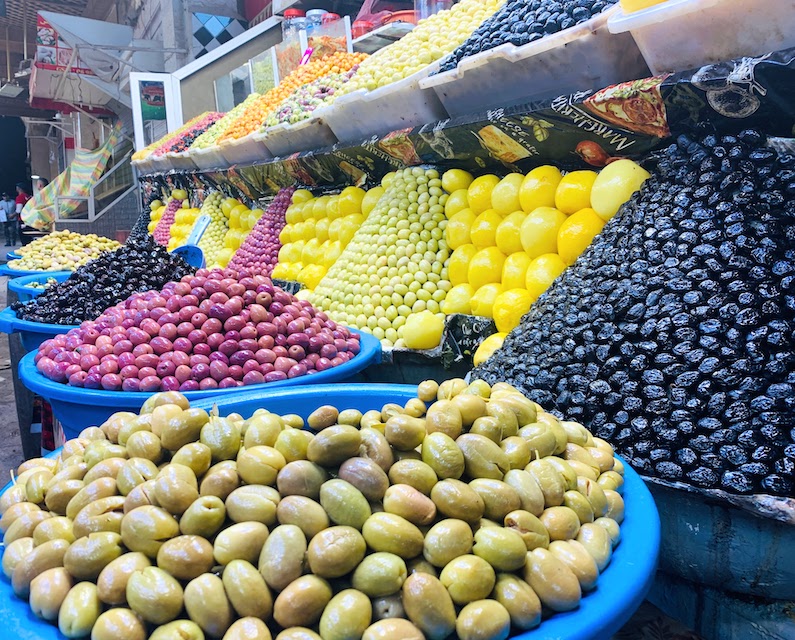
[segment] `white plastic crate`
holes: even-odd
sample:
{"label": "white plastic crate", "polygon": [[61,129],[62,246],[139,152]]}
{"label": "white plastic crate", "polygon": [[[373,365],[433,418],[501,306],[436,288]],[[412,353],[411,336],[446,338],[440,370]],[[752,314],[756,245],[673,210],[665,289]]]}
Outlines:
{"label": "white plastic crate", "polygon": [[213,145],[213,146],[201,149],[191,149],[190,152],[192,158],[197,167],[202,170],[222,169],[228,167],[228,162],[221,152],[219,145]]}
{"label": "white plastic crate", "polygon": [[412,127],[447,118],[447,113],[433,89],[422,89],[419,82],[439,67],[440,63],[436,62],[402,80],[372,91],[359,90],[339,98],[331,105],[323,110],[323,114],[333,132],[340,142],[356,142],[376,135],[381,136],[396,130]]}
{"label": "white plastic crate", "polygon": [[252,164],[270,159],[274,156],[264,144],[261,139],[257,139],[257,133],[255,132],[236,140],[225,141],[220,146],[220,151],[223,156],[229,165],[239,165]]}
{"label": "white plastic crate", "polygon": [[192,171],[197,168],[195,164],[187,151],[176,153],[172,152],[165,154],[170,162],[173,169],[183,171]]}
{"label": "white plastic crate", "polygon": [[132,164],[136,169],[140,175],[147,175],[155,172],[155,168],[153,163],[149,157],[147,157],[141,160],[133,161]]}
{"label": "white plastic crate", "polygon": [[273,155],[278,156],[286,156],[296,152],[313,150],[333,145],[338,142],[324,115],[328,108],[322,108],[315,111],[309,118],[294,124],[281,124],[268,128],[264,133],[258,134]]}
{"label": "white plastic crate", "polygon": [[155,156],[154,155],[149,157],[149,161],[151,165],[152,169],[151,173],[161,173],[171,171],[173,168],[172,164],[169,158],[165,155]]}
{"label": "white plastic crate", "polygon": [[692,69],[745,56],[755,56],[795,46],[795,0],[668,0],[667,2],[625,15],[620,8],[611,17],[608,24],[610,31],[616,34],[631,33],[650,68],[654,74]]}
{"label": "white plastic crate", "polygon": [[426,78],[419,83],[421,87],[434,90],[447,111],[453,117],[581,91],[598,89],[621,82],[646,77],[650,73],[634,40],[626,34],[615,35],[608,32],[607,23],[616,6],[578,25],[522,46],[506,44],[461,60],[455,69]]}

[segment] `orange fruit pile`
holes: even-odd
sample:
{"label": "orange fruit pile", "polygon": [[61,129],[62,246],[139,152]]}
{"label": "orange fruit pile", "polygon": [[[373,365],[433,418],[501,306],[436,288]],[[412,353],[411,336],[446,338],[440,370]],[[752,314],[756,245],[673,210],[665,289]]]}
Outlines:
{"label": "orange fruit pile", "polygon": [[366,58],[368,54],[362,53],[337,52],[315,60],[310,60],[309,64],[299,66],[275,87],[254,101],[229,128],[219,141],[239,139],[259,129],[271,113],[278,108],[280,104],[298,88],[332,73],[339,73],[346,72]]}

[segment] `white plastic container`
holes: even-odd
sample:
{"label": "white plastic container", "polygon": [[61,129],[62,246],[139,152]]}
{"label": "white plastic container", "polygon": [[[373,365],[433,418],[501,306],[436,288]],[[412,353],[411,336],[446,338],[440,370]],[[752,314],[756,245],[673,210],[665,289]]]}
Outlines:
{"label": "white plastic container", "polygon": [[172,169],[180,171],[192,171],[197,168],[195,164],[187,151],[177,153],[171,152],[165,155],[171,163]]}
{"label": "white plastic container", "polygon": [[152,173],[163,173],[171,171],[173,168],[172,164],[168,157],[165,155],[156,156],[152,155],[149,159],[150,164],[152,168]]}
{"label": "white plastic container", "polygon": [[625,15],[620,8],[610,19],[608,25],[611,32],[618,34],[630,32],[634,38],[653,74],[692,69],[745,56],[755,56],[795,46],[795,0],[668,0],[667,2]]}
{"label": "white plastic container", "polygon": [[154,165],[148,157],[141,160],[132,161],[132,165],[137,171],[139,175],[147,175],[155,172]]}
{"label": "white plastic container", "polygon": [[328,107],[318,109],[308,118],[294,124],[280,124],[269,128],[263,133],[259,134],[267,147],[275,156],[286,156],[296,152],[318,149],[336,144],[338,141],[325,117]]}
{"label": "white plastic container", "polygon": [[219,147],[221,153],[229,165],[246,165],[264,161],[272,158],[274,156],[265,145],[262,140],[256,138],[257,133],[255,132],[236,140],[224,141]]}
{"label": "white plastic container", "polygon": [[331,105],[323,110],[323,114],[333,132],[340,142],[357,142],[373,136],[381,136],[396,130],[412,127],[447,118],[447,113],[433,89],[422,89],[419,83],[438,67],[439,63],[435,62],[405,79],[372,91],[359,90],[339,98]]}
{"label": "white plastic container", "polygon": [[554,97],[579,91],[600,89],[620,82],[642,78],[650,74],[637,46],[629,34],[613,35],[607,29],[608,18],[617,8],[613,7],[578,25],[522,46],[506,44],[461,60],[455,69],[429,77],[420,82],[420,87],[434,90],[447,111],[452,117]]}
{"label": "white plastic container", "polygon": [[190,152],[193,160],[197,167],[202,170],[210,170],[227,168],[229,164],[223,155],[218,145],[214,145],[206,148],[191,150]]}

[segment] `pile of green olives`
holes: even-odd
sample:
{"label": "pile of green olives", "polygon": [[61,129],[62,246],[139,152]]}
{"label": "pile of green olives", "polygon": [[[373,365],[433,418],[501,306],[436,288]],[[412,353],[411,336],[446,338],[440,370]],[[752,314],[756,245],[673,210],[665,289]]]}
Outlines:
{"label": "pile of green olives", "polygon": [[608,443],[591,435],[581,424],[559,420],[507,384],[454,380],[420,383],[415,399],[366,412],[324,405],[306,418],[257,410],[248,420],[234,413],[223,417],[192,407],[177,391],[152,395],[138,414],[118,413],[66,443],[57,458],[35,458],[19,466],[14,485],[0,497],[0,529],[5,547],[1,565],[17,596],[28,600],[35,616],[57,624],[64,637],[98,640],[202,640],[207,637],[228,640],[443,640],[454,634],[462,640],[505,640],[510,634],[539,626],[543,614],[573,610],[595,585],[621,538],[623,466]]}

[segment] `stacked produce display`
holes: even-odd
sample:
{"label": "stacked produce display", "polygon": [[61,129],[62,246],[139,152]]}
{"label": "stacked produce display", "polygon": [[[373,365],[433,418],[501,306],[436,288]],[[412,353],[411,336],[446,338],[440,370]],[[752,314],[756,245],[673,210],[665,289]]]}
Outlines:
{"label": "stacked produce display", "polygon": [[182,259],[169,253],[149,236],[135,238],[131,237],[125,245],[114,251],[108,251],[76,270],[69,278],[62,282],[48,285],[45,291],[28,303],[15,303],[12,307],[19,318],[34,322],[53,324],[78,325],[84,321],[96,319],[106,309],[123,301],[134,293],[162,288],[168,282],[182,278],[194,271]]}
{"label": "stacked produce display", "polygon": [[310,305],[277,288],[263,275],[246,271],[200,269],[176,282],[169,282],[162,289],[136,293],[93,320],[43,343],[36,356],[37,369],[47,378],[73,386],[95,389],[154,392],[175,390],[190,391],[224,388],[284,380],[331,368],[347,362],[360,351],[359,336],[329,319]]}
{"label": "stacked produce display", "polygon": [[497,353],[473,373],[478,379],[511,381],[533,399],[591,425],[595,432],[612,442],[636,469],[655,477],[733,493],[765,493],[792,497],[795,477],[795,441],[790,419],[792,399],[792,301],[793,259],[790,239],[795,231],[793,156],[778,156],[758,131],[746,130],[737,135],[682,137],[654,158],[652,176],[572,268],[568,269],[535,305]]}
{"label": "stacked produce display", "polygon": [[177,211],[182,209],[187,200],[187,193],[183,190],[179,189],[173,191],[170,199],[165,207],[161,207],[152,218],[150,225],[154,227],[152,233],[154,238],[157,243],[167,247],[170,240],[170,230],[175,221]]}
{"label": "stacked produce display", "polygon": [[419,384],[416,398],[364,413],[329,403],[303,418],[259,410],[249,417],[209,415],[175,392],[152,396],[138,415],[122,412],[67,443],[57,459],[33,459],[19,467],[15,485],[0,498],[5,548],[2,567],[18,597],[28,599],[34,616],[54,622],[67,638],[202,638],[250,639],[363,638],[507,639],[512,629],[522,631],[549,624],[541,618],[576,609],[598,587],[622,535],[624,467],[607,442],[593,436],[579,423],[559,421],[509,386],[452,380]]}
{"label": "stacked produce display", "polygon": [[211,127],[194,141],[192,148],[196,150],[204,149],[215,145],[219,139],[228,129],[235,120],[260,96],[256,93],[250,95],[241,103],[228,112]]}
{"label": "stacked produce display", "polygon": [[221,210],[227,217],[227,230],[223,237],[223,245],[215,255],[215,262],[206,262],[210,266],[226,267],[234,255],[244,242],[250,232],[258,222],[263,213],[261,209],[250,209],[238,200],[229,197],[221,204]]}
{"label": "stacked produce display", "polygon": [[190,121],[189,126],[181,131],[180,136],[175,136],[170,140],[158,148],[152,154],[156,156],[168,153],[177,153],[186,151],[197,139],[205,133],[218,121],[222,118],[224,114],[215,112],[211,112],[202,115]]}
{"label": "stacked produce display", "polygon": [[22,258],[8,262],[8,268],[23,271],[71,271],[100,256],[103,252],[112,251],[120,247],[119,242],[94,234],[82,234],[66,230],[53,232],[17,249]]}
{"label": "stacked produce display", "polygon": [[216,264],[218,255],[223,247],[223,241],[228,229],[227,219],[222,208],[224,197],[220,191],[216,191],[207,196],[203,203],[200,212],[200,216],[206,215],[210,217],[210,222],[199,242],[199,247],[202,251],[205,259],[205,264],[211,266]]}

